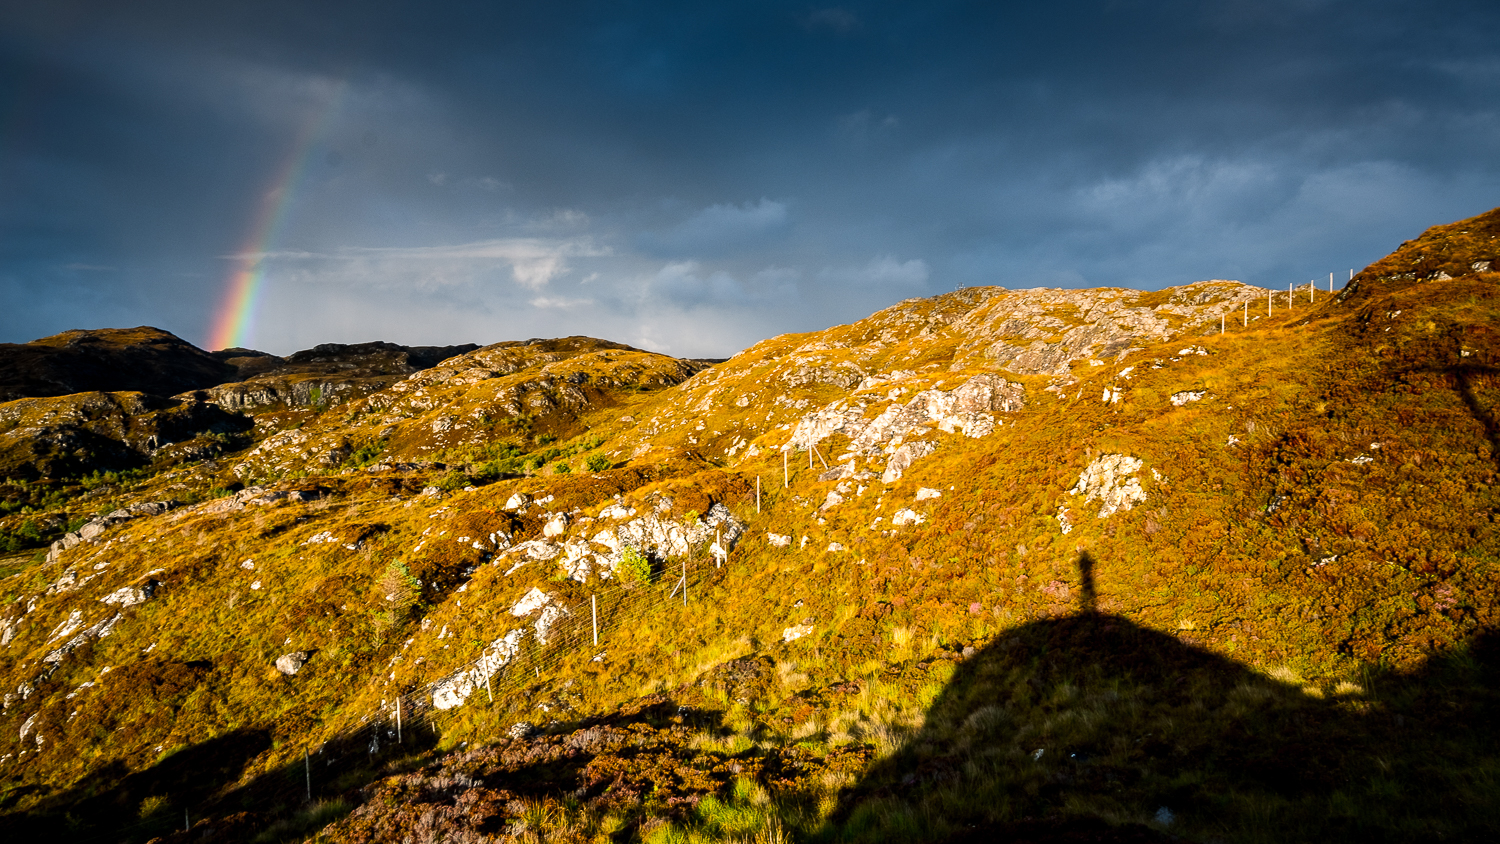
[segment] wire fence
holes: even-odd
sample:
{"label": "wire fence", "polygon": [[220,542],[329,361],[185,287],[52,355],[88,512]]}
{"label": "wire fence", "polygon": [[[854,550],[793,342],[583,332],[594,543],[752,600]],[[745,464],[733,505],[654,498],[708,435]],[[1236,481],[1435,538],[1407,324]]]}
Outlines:
{"label": "wire fence", "polygon": [[[713,587],[725,558],[696,554],[657,565],[649,582],[622,580],[619,574],[586,592],[577,586],[558,585],[566,597],[554,603],[561,611],[542,635],[532,625],[503,665],[487,652],[446,672],[442,678],[427,680],[385,699],[357,723],[303,749],[277,766],[232,785],[203,778],[186,793],[164,794],[161,807],[125,823],[82,825],[71,831],[68,840],[81,842],[130,841],[186,834],[185,841],[221,831],[227,817],[243,812],[258,813],[261,825],[277,815],[290,824],[298,813],[316,812],[320,801],[332,801],[380,775],[393,762],[435,749],[447,728],[462,717],[473,723],[472,707],[486,707],[495,729],[488,739],[501,738],[505,721],[515,712],[515,696],[527,688],[557,681],[565,669],[607,660],[612,643],[676,607],[690,610],[704,590]],[[190,776],[194,766],[219,770],[235,753],[211,740],[162,759],[153,770],[161,781],[173,779],[172,770],[180,769]],[[434,698],[445,686],[467,672],[473,687],[460,705],[439,709]],[[315,712],[327,706],[327,700],[291,687],[292,710]],[[267,739],[253,752],[240,753],[242,764],[271,748]],[[515,718],[510,736],[525,736],[537,728],[513,729],[527,718]]]}

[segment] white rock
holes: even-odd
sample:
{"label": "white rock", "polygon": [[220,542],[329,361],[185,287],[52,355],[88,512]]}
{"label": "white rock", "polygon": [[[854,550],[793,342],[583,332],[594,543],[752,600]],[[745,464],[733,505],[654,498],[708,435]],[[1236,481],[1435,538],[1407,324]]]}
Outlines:
{"label": "white rock", "polygon": [[539,643],[546,645],[548,631],[555,622],[566,614],[565,610],[556,604],[551,603],[543,607],[534,625],[534,629]]}
{"label": "white rock", "polygon": [[931,488],[919,487],[915,497],[916,501],[939,498],[941,495],[941,491]]}
{"label": "white rock", "polygon": [[920,513],[908,508],[903,508],[892,515],[891,520],[893,525],[898,526],[921,524],[926,521],[926,517]]}
{"label": "white rock", "polygon": [[485,650],[474,664],[439,682],[433,688],[433,704],[436,709],[445,710],[459,706],[476,690],[484,686],[485,682],[513,659],[525,634],[525,629],[516,629],[495,640]]}
{"label": "white rock", "polygon": [[296,675],[311,656],[307,651],[299,651],[286,654],[279,657],[275,660],[275,668],[284,675],[289,676]]}
{"label": "white rock", "polygon": [[831,542],[826,551],[836,553],[846,551],[845,547],[836,542]]}
{"label": "white rock", "polygon": [[1088,501],[1100,501],[1102,505],[1098,517],[1105,518],[1118,511],[1131,509],[1134,505],[1146,500],[1146,494],[1133,474],[1143,468],[1141,460],[1121,454],[1102,455],[1085,468],[1074,488],[1070,490],[1070,494],[1083,494]]}
{"label": "white rock", "polygon": [[122,608],[138,605],[145,602],[148,597],[142,589],[127,586],[119,589],[100,599],[103,603],[118,605]]}
{"label": "white rock", "polygon": [[1183,391],[1175,393],[1170,397],[1170,402],[1175,406],[1181,407],[1189,403],[1199,401],[1205,397],[1206,391],[1200,390],[1195,391]]}
{"label": "white rock", "polygon": [[618,551],[620,546],[620,542],[613,530],[608,528],[597,533],[591,540],[592,542],[608,549],[613,553]]}
{"label": "white rock", "polygon": [[782,639],[783,643],[788,643],[813,633],[815,629],[813,625],[809,624],[801,624],[790,627],[784,629]]}
{"label": "white rock", "polygon": [[519,600],[511,609],[511,615],[518,617],[525,616],[552,603],[552,597],[534,587]]}
{"label": "white rock", "polygon": [[543,540],[530,540],[517,545],[511,549],[512,553],[517,552],[524,553],[530,560],[545,561],[553,559],[559,555],[562,550],[560,546]]}
{"label": "white rock", "polygon": [[565,556],[561,564],[570,579],[580,583],[585,583],[592,572],[595,561],[595,557],[588,547],[587,542],[580,540],[575,540],[564,545]]}
{"label": "white rock", "polygon": [[524,508],[530,503],[530,497],[518,492],[508,498],[502,509],[508,511],[512,511]]}
{"label": "white rock", "polygon": [[768,531],[767,536],[768,543],[775,547],[788,547],[791,542],[791,536],[778,534]]}
{"label": "white rock", "polygon": [[824,503],[821,505],[820,510],[827,510],[844,502],[845,499],[836,491],[830,491],[825,499]]}
{"label": "white rock", "polygon": [[71,634],[82,626],[82,611],[78,610],[73,610],[67,619],[60,623],[49,636],[47,640],[48,643]]}
{"label": "white rock", "polygon": [[568,524],[568,515],[565,513],[557,513],[549,518],[543,529],[543,535],[548,538],[554,538],[562,535],[566,533]]}
{"label": "white rock", "polygon": [[895,450],[888,462],[882,477],[882,481],[887,484],[893,483],[901,478],[904,473],[914,461],[931,453],[935,448],[932,444],[924,441],[918,441],[904,444]]}

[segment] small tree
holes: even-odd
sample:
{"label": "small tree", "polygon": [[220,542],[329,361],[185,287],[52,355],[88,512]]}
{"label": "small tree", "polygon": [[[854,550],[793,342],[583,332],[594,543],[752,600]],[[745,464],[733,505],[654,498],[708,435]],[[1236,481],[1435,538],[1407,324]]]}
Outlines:
{"label": "small tree", "polygon": [[650,583],[652,575],[652,567],[649,558],[636,548],[627,545],[622,550],[619,570],[623,578],[628,582],[635,582],[646,586]]}

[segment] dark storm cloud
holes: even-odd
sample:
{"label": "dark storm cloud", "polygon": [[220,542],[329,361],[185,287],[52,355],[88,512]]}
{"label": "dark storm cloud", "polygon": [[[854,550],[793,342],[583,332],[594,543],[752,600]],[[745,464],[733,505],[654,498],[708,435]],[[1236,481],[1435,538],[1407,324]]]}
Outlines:
{"label": "dark storm cloud", "polygon": [[[971,284],[1157,287],[1217,276],[1277,287],[1364,265],[1424,228],[1500,205],[1500,60],[1494,3],[1286,2],[803,4],[440,3],[58,4],[0,12],[0,332],[15,341],[81,325],[155,323],[201,342],[235,255],[247,248],[260,207],[281,207],[283,223],[263,250],[267,279],[252,342],[279,352],[327,341],[483,342],[522,335],[588,333],[688,354],[726,354],[763,336],[858,318],[897,299]],[[315,127],[294,179],[269,196],[309,127]]]}

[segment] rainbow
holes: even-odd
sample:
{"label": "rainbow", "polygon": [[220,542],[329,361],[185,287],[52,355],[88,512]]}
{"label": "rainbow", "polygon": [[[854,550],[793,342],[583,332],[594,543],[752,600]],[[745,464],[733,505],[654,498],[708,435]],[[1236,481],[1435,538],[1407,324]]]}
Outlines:
{"label": "rainbow", "polygon": [[258,303],[265,279],[265,258],[285,223],[295,190],[303,175],[317,139],[341,97],[345,85],[341,82],[324,107],[317,110],[304,125],[288,157],[278,169],[271,188],[264,193],[245,245],[233,256],[234,266],[226,282],[224,296],[212,320],[206,348],[216,350],[242,346],[248,343],[253,333]]}

